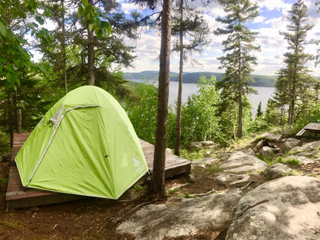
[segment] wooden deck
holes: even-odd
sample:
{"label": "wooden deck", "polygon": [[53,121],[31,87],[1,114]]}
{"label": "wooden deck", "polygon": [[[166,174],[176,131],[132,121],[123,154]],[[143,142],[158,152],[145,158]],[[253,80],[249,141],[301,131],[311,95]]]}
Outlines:
{"label": "wooden deck", "polygon": [[310,132],[316,134],[316,136],[319,132],[320,134],[320,123],[310,123],[308,124],[295,135],[298,136],[303,136],[306,132]]}
{"label": "wooden deck", "polygon": [[[6,196],[6,200],[8,205],[8,209],[20,208],[37,206],[63,202],[70,201],[78,199],[83,198],[82,196],[58,193],[53,192],[34,189],[26,188],[22,186],[19,174],[16,166],[10,166],[8,186]],[[165,175],[166,179],[180,174],[189,172],[191,168],[191,162],[185,159],[179,157],[167,151],[166,156]],[[149,168],[152,173],[153,163],[154,145],[142,140],[140,140],[145,157]],[[13,160],[24,143],[30,134],[31,133],[23,133],[19,134],[14,134],[14,143],[12,151],[11,160]]]}

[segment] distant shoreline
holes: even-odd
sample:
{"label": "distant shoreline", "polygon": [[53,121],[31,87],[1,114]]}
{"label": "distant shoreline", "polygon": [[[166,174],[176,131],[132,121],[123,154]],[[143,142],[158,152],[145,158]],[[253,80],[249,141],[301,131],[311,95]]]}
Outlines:
{"label": "distant shoreline", "polygon": [[[211,72],[197,72],[189,73],[187,72],[183,74],[183,83],[189,84],[187,83],[197,84],[198,80],[201,76],[205,76],[206,78],[210,78],[213,74],[218,82],[222,80],[224,76],[224,74],[223,73]],[[138,79],[143,80],[143,79],[147,80],[156,81],[158,80],[158,71],[142,71],[144,72],[136,73],[132,73],[128,72],[123,74],[123,78],[130,80]],[[257,75],[253,75],[254,83],[249,86],[256,87],[274,87],[275,79],[276,81],[276,76]],[[179,81],[178,77],[178,73],[172,72],[170,72],[170,80],[173,82],[177,82]]]}

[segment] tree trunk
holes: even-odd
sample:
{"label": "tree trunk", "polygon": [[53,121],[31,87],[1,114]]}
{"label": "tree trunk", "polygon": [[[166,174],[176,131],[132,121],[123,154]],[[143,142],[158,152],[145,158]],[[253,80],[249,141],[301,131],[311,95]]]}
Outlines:
{"label": "tree trunk", "polygon": [[241,43],[239,39],[239,60],[238,73],[239,85],[238,90],[239,94],[238,103],[238,129],[237,136],[238,138],[242,138],[243,134],[243,128],[242,123],[243,113],[242,96],[242,70],[241,66],[242,62],[241,61]]}
{"label": "tree trunk", "polygon": [[11,99],[11,95],[8,91],[7,97],[8,107],[8,122],[9,126],[10,142],[10,148],[14,147],[13,146],[13,142],[14,128],[13,112],[13,108]]}
{"label": "tree trunk", "polygon": [[[240,84],[239,85],[239,97],[238,102],[239,106],[238,119],[238,131],[237,136],[238,138],[242,138],[243,134],[243,130],[242,121],[243,116],[242,99],[242,88]],[[240,80],[241,82],[241,76],[239,76]]]}
{"label": "tree trunk", "polygon": [[[92,28],[91,32],[87,26],[88,36],[88,71],[87,84],[90,85],[94,85],[95,81],[94,70],[94,37],[93,30]],[[88,3],[93,6],[93,0],[88,0]]]}
{"label": "tree trunk", "polygon": [[183,73],[183,61],[184,57],[183,50],[184,49],[183,44],[183,31],[182,27],[183,15],[183,0],[180,0],[180,15],[181,19],[179,36],[180,38],[180,57],[179,76],[179,85],[178,92],[177,107],[177,111],[176,128],[175,141],[174,154],[180,156],[181,138],[181,119],[182,93]]}
{"label": "tree trunk", "polygon": [[156,129],[154,157],[153,172],[149,189],[150,193],[157,197],[165,197],[165,163],[166,141],[167,115],[168,117],[168,98],[170,78],[170,69],[171,25],[171,20],[172,0],[163,0],[162,22],[161,24],[162,28],[161,35],[160,63],[159,75],[158,98],[157,123]]}
{"label": "tree trunk", "polygon": [[65,42],[65,15],[64,4],[64,0],[61,0],[62,14],[62,39],[61,43],[63,59],[63,74],[65,90],[65,94],[67,94],[68,90],[67,83],[66,66],[66,59]]}

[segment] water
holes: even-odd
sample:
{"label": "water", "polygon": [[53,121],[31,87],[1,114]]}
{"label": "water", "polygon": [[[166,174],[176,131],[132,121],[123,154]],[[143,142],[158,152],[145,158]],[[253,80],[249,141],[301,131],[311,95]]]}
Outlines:
{"label": "water", "polygon": [[[266,106],[269,98],[271,98],[274,91],[274,87],[252,87],[257,90],[258,94],[257,95],[253,94],[249,94],[249,100],[250,100],[253,107],[252,112],[253,116],[257,115],[256,114],[259,103],[261,100],[261,106],[263,111],[267,110],[266,109]],[[182,100],[184,104],[187,101],[188,97],[197,92],[198,89],[197,84],[189,83],[184,83],[183,85]],[[172,82],[171,80],[169,88],[169,104],[173,104],[175,103],[177,99],[178,89],[178,82]],[[130,81],[141,82],[146,81],[144,80],[137,80],[139,79]],[[150,81],[151,84],[154,81]]]}

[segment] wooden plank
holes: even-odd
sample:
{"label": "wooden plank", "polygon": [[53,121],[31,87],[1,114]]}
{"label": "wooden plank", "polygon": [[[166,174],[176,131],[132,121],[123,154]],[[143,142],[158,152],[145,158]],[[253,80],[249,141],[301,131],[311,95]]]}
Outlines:
{"label": "wooden plank", "polygon": [[310,123],[304,127],[305,130],[320,131],[320,124],[318,123]]}
{"label": "wooden plank", "polygon": [[320,133],[320,124],[318,123],[310,123],[308,124],[295,135],[297,136],[301,136],[307,132],[311,132],[316,133],[314,134]]}
{"label": "wooden plank", "polygon": [[[9,209],[29,207],[44,205],[63,202],[70,201],[81,198],[85,198],[82,196],[58,193],[47,191],[35,189],[25,188],[22,185],[20,177],[18,170],[16,166],[11,166],[9,173],[9,179],[7,191],[6,195],[6,199]],[[177,156],[173,154],[167,150],[166,153],[165,178],[170,178],[176,175],[182,174],[191,171],[191,162],[187,160]],[[141,145],[146,159],[149,170],[153,171],[154,145],[151,144],[143,140],[140,140]],[[20,134],[14,134],[14,142],[12,151],[11,160],[13,160],[24,143],[27,139],[31,133],[22,133]]]}
{"label": "wooden plank", "polygon": [[297,136],[301,136],[307,131],[305,129],[301,129],[296,135]]}

